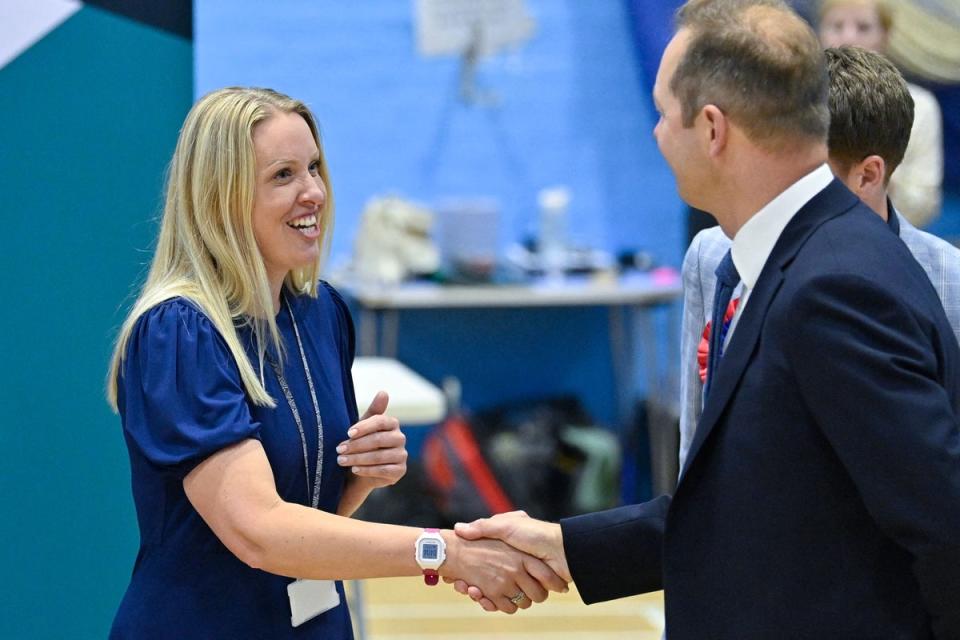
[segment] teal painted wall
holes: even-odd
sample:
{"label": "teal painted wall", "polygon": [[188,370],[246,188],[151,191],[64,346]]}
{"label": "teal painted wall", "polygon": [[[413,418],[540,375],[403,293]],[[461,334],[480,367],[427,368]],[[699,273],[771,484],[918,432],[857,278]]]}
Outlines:
{"label": "teal painted wall", "polygon": [[0,248],[5,310],[0,338],[4,365],[0,386],[0,452],[0,479],[5,504],[0,519],[0,559],[4,586],[0,606],[0,638],[105,638],[132,567],[138,541],[129,481],[129,469],[119,423],[103,399],[103,383],[113,335],[150,256],[165,169],[180,125],[192,101],[192,45],[189,41],[86,6],[0,71],[0,208],[4,222]]}

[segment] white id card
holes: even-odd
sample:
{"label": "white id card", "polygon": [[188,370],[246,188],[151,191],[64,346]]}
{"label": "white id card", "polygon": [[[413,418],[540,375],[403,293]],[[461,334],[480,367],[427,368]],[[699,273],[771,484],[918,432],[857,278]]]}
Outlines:
{"label": "white id card", "polygon": [[296,627],[333,608],[340,604],[340,598],[335,586],[335,582],[331,580],[320,580],[298,579],[288,585],[287,589],[290,602],[291,616],[291,625]]}

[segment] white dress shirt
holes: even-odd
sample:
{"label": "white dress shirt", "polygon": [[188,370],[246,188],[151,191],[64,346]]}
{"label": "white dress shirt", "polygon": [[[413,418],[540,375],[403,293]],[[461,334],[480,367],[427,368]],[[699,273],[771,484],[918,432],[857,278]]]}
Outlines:
{"label": "white dress shirt", "polygon": [[733,262],[741,278],[740,301],[730,324],[724,344],[727,345],[748,302],[750,294],[756,283],[770,254],[784,229],[797,212],[816,195],[832,182],[834,177],[828,165],[825,163],[796,182],[768,203],[755,214],[742,226],[733,239],[731,251]]}

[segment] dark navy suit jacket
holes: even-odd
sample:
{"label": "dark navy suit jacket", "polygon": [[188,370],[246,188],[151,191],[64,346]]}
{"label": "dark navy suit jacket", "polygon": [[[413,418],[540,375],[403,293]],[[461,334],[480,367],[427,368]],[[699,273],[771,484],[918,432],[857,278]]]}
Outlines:
{"label": "dark navy suit jacket", "polygon": [[670,640],[721,638],[960,638],[960,350],[929,279],[901,241],[841,183],[836,180],[799,211],[785,229],[763,269],[721,361],[676,492],[647,503],[562,520],[565,552],[578,589],[587,603],[665,588],[666,631]]}

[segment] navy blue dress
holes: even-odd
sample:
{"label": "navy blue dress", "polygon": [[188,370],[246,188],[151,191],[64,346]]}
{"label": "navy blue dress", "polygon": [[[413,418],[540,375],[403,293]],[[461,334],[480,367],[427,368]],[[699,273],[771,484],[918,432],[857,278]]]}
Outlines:
{"label": "navy blue dress", "polygon": [[[248,567],[231,553],[204,522],[185,496],[182,480],[197,465],[216,451],[250,437],[261,441],[273,471],[279,495],[287,502],[309,505],[300,435],[272,367],[265,365],[264,378],[266,389],[277,402],[275,410],[256,406],[247,398],[235,362],[222,338],[207,317],[189,301],[179,297],[156,306],[139,318],[130,338],[118,386],[118,403],[131,464],[132,485],[141,539],[132,577],[113,624],[110,638],[316,638],[333,639],[352,638],[352,628],[341,582],[337,582],[341,605],[293,629],[286,587],[293,580]],[[313,379],[324,428],[324,460],[318,508],[335,513],[342,493],[346,471],[337,465],[335,448],[358,417],[350,372],[354,349],[353,327],[344,302],[332,288],[323,284],[316,299],[287,295],[298,325]],[[309,452],[311,486],[317,457],[317,437],[315,415],[292,325],[285,304],[276,318],[285,349],[284,373],[302,418]],[[256,364],[250,330],[240,327],[240,336]]]}

